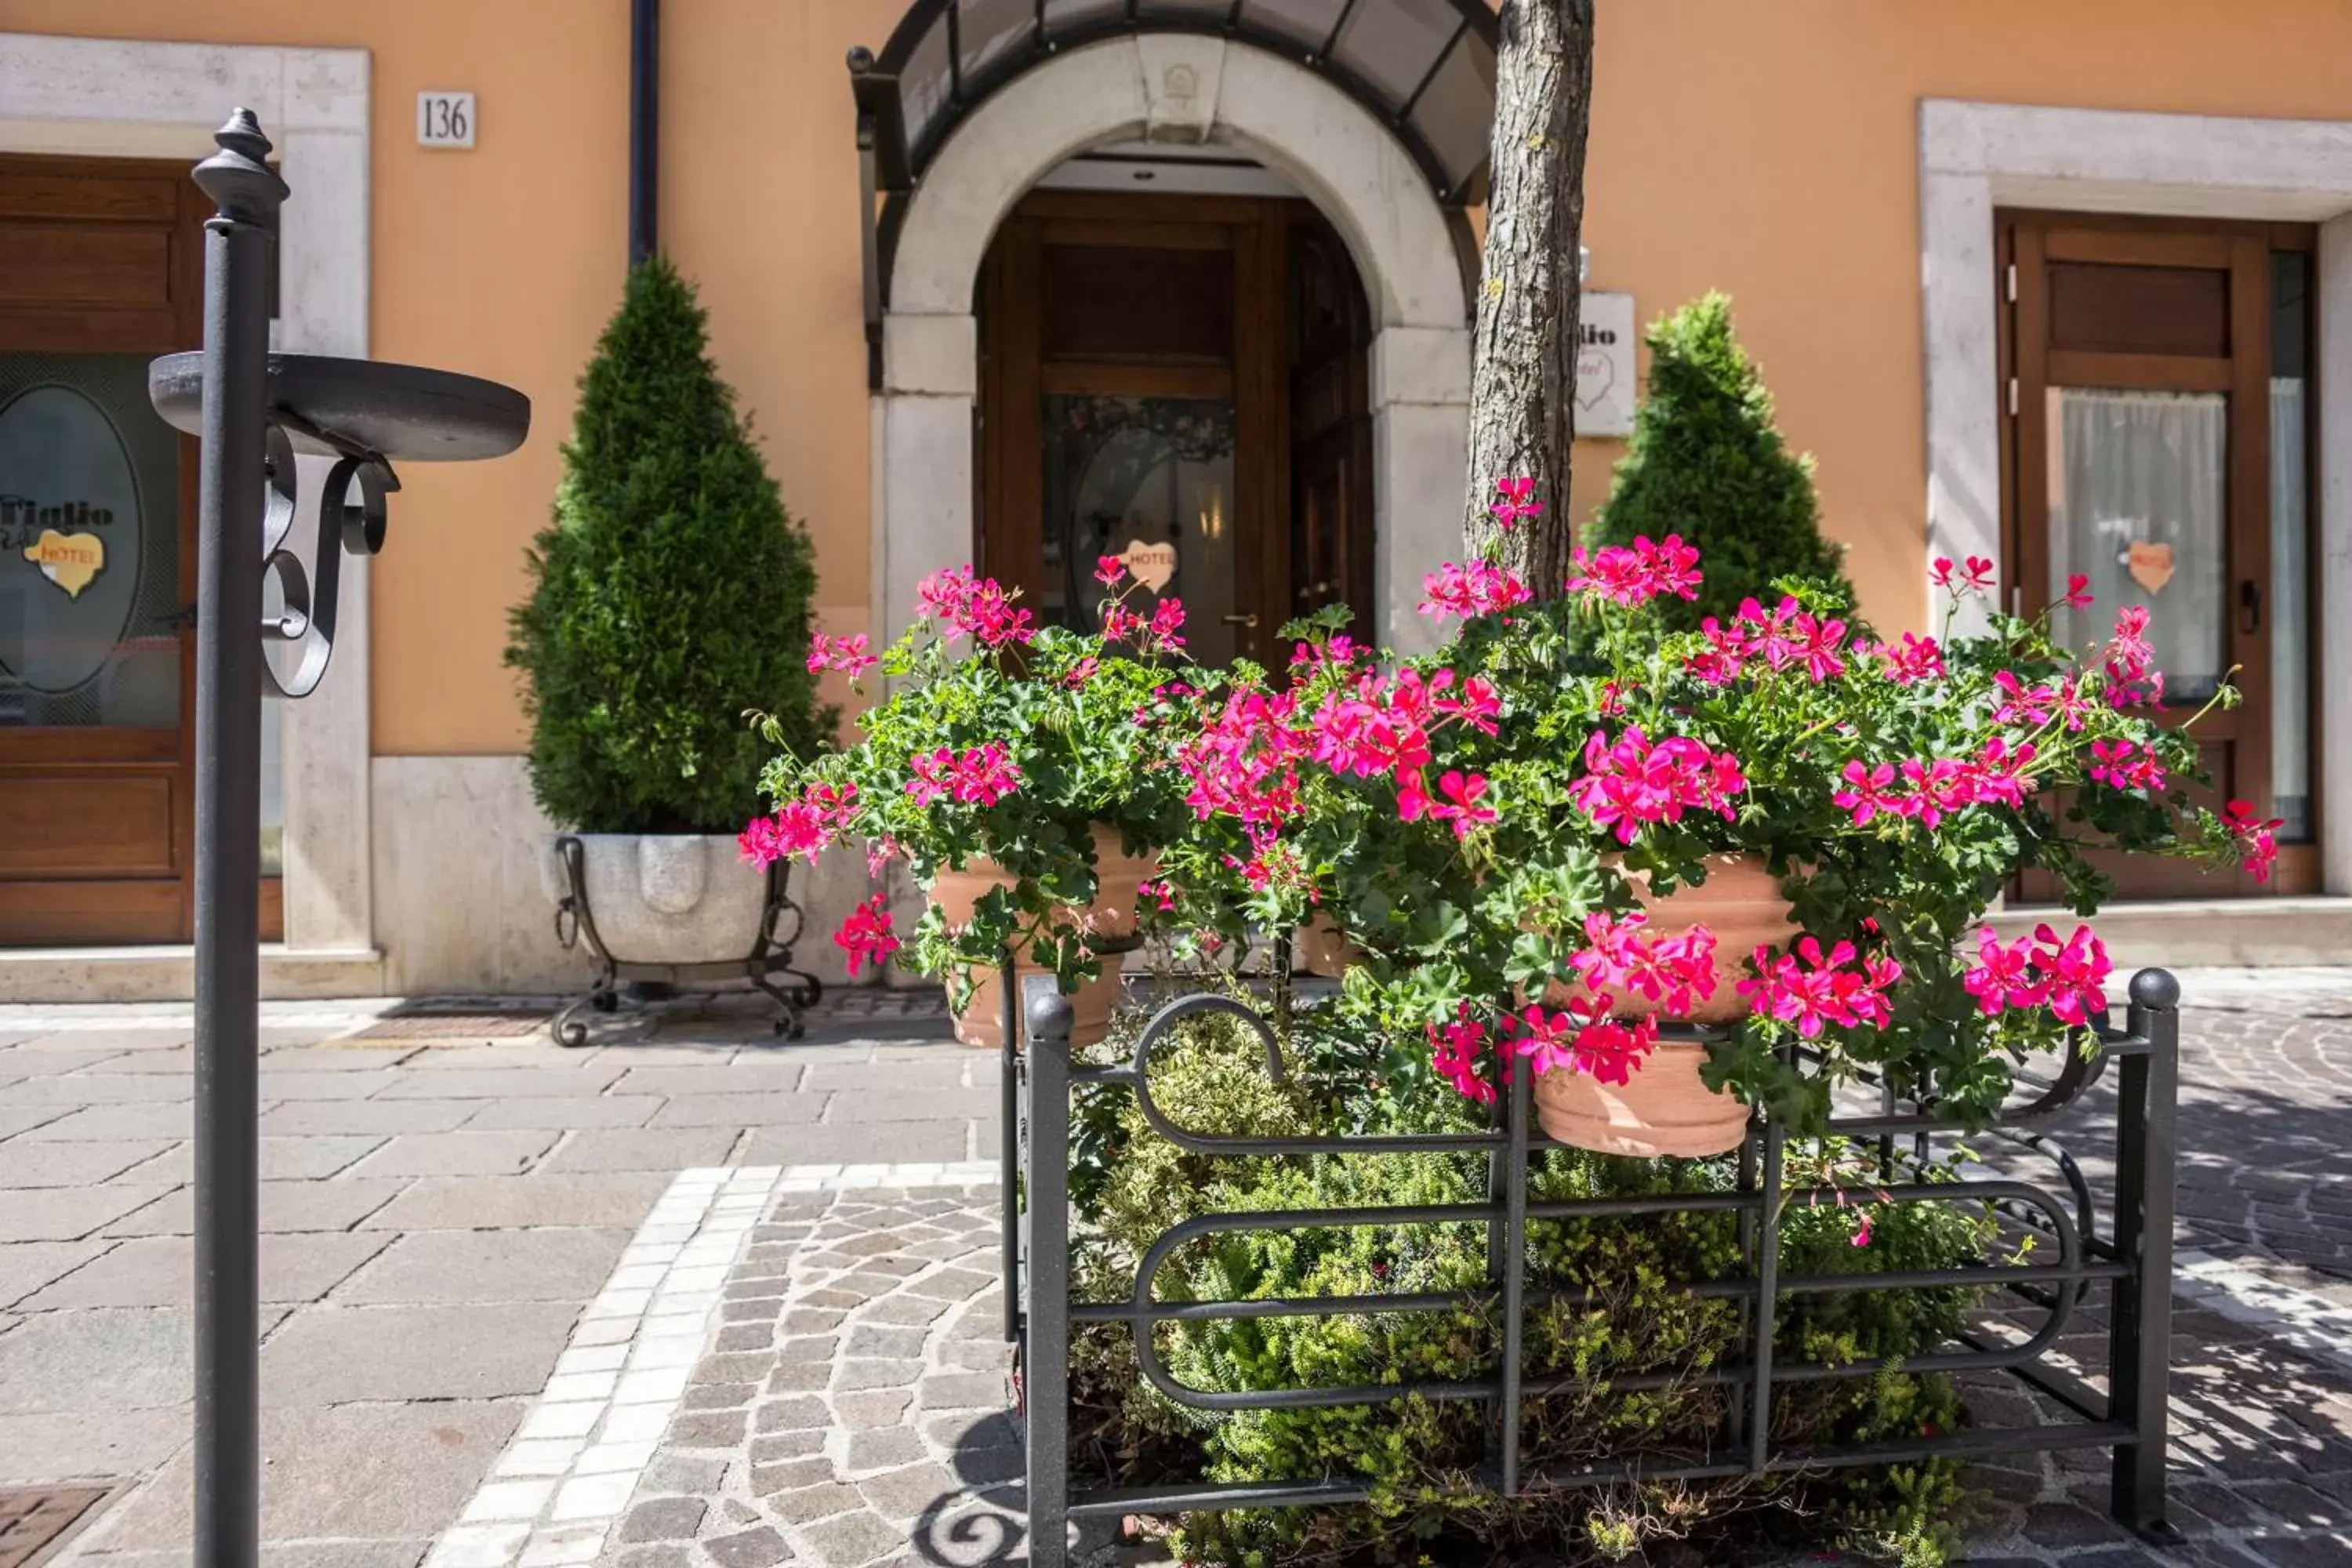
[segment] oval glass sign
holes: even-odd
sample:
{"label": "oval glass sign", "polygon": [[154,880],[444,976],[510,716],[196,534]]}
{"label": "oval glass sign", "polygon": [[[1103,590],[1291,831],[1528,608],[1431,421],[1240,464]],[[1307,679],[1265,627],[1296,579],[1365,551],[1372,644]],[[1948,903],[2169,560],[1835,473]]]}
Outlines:
{"label": "oval glass sign", "polygon": [[79,689],[103,670],[124,635],[136,600],[143,522],[132,458],[114,424],[98,404],[76,388],[52,384],[29,388],[0,408],[0,668],[35,692],[58,696]]}

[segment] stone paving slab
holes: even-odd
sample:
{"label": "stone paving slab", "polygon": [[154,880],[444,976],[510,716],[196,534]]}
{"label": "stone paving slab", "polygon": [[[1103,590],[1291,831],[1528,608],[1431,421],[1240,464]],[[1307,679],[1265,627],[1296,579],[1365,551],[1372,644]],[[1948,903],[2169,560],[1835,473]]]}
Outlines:
{"label": "stone paving slab", "polygon": [[[454,1517],[523,1416],[520,1401],[278,1409],[264,1412],[264,1447],[273,1458],[262,1475],[262,1528],[265,1538],[279,1541],[413,1542],[421,1520]],[[193,1485],[185,1455],[167,1466],[135,1497],[109,1514],[80,1544],[76,1562],[109,1565],[120,1552],[153,1549],[184,1550],[192,1531]]]}
{"label": "stone paving slab", "polygon": [[[365,1220],[409,1187],[402,1181],[345,1177],[332,1181],[264,1181],[259,1184],[259,1221],[263,1232],[344,1231]],[[193,1189],[183,1185],[104,1227],[100,1235],[107,1239],[162,1235],[187,1236],[193,1233]]]}
{"label": "stone paving slab", "polygon": [[298,1311],[265,1341],[260,1362],[265,1405],[428,1402],[492,1399],[535,1394],[542,1386],[578,1309],[575,1303],[424,1304],[344,1306],[330,1302]]}
{"label": "stone paving slab", "polygon": [[377,1239],[390,1241],[338,1291],[338,1300],[351,1304],[580,1301],[597,1294],[626,1243],[629,1232],[612,1228],[551,1227],[508,1231],[431,1230]]}
{"label": "stone paving slab", "polygon": [[443,1229],[507,1230],[529,1226],[598,1226],[635,1225],[651,1206],[671,1179],[663,1172],[588,1174],[427,1178],[403,1185],[397,1196],[359,1223],[362,1228],[412,1231]]}
{"label": "stone paving slab", "polygon": [[[194,1268],[193,1241],[181,1236],[129,1239],[15,1304],[26,1313],[88,1308],[172,1307],[188,1302]],[[389,1237],[325,1231],[264,1234],[259,1247],[261,1300],[266,1303],[296,1303],[318,1300],[383,1249]]]}

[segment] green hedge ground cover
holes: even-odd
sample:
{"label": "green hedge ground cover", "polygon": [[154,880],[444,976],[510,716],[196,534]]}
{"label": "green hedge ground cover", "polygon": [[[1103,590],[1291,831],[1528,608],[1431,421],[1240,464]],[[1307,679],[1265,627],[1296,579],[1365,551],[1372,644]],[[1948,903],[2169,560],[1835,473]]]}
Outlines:
{"label": "green hedge ground cover", "polygon": [[[1171,1540],[1181,1562],[1254,1568],[1309,1564],[1745,1563],[1834,1542],[1865,1559],[1923,1568],[1947,1561],[1968,1504],[1951,1461],[1724,1481],[1588,1488],[1503,1502],[1464,1484],[1488,1451],[1484,1402],[1401,1399],[1385,1405],[1204,1415],[1164,1398],[1141,1380],[1124,1327],[1095,1326],[1076,1334],[1073,1450],[1095,1484],[1361,1478],[1375,1492],[1369,1506],[1188,1514]],[[1528,1223],[1524,1468],[1727,1456],[1727,1390],[1688,1381],[1651,1391],[1618,1390],[1608,1380],[1655,1373],[1699,1373],[1738,1358],[1746,1339],[1738,1303],[1694,1296],[1685,1284],[1743,1272],[1736,1215],[1687,1214]],[[1486,1195],[1485,1157],[1423,1154],[1223,1159],[1187,1153],[1150,1129],[1125,1091],[1084,1093],[1074,1142],[1081,1300],[1123,1300],[1137,1260],[1167,1226],[1202,1213],[1477,1203]],[[1414,1111],[1363,1093],[1349,1050],[1308,1008],[1285,1035],[1289,1083],[1269,1080],[1262,1046],[1237,1023],[1200,1019],[1154,1055],[1151,1092],[1168,1119],[1197,1133],[1268,1136],[1470,1130],[1472,1111],[1416,1096]],[[1496,1309],[1161,1324],[1157,1344],[1172,1376],[1203,1392],[1477,1379],[1493,1373],[1501,1331]],[[1173,1256],[1155,1284],[1163,1301],[1478,1290],[1486,1280],[1485,1225],[1456,1225],[1235,1233],[1196,1242]],[[1872,1217],[1868,1246],[1855,1246],[1856,1208],[1791,1205],[1780,1219],[1783,1277],[1983,1265],[2000,1243],[1981,1204],[1870,1203],[1870,1188],[1853,1190]],[[1775,1355],[1831,1365],[1918,1355],[1960,1329],[1978,1293],[1958,1289],[1782,1297]],[[1855,1443],[1950,1430],[1965,1420],[1951,1380],[1895,1367],[1872,1375],[1781,1384],[1773,1402],[1776,1443]],[[1720,1191],[1733,1183],[1731,1162],[1643,1161],[1552,1150],[1530,1166],[1530,1200]],[[1853,1182],[1859,1152],[1811,1144],[1791,1151],[1787,1181],[1794,1188]],[[1133,1022],[1097,1050],[1122,1059],[1132,1047]],[[1547,1391],[1560,1379],[1598,1380],[1582,1391]]]}

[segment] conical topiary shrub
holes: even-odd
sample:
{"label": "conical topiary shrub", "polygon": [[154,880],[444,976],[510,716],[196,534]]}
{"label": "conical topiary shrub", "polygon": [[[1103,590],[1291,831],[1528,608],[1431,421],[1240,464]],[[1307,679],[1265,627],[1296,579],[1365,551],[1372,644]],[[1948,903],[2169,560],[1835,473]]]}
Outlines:
{"label": "conical topiary shrub", "polygon": [[534,591],[513,612],[506,663],[525,672],[525,706],[535,722],[528,763],[539,805],[556,824],[596,833],[735,833],[759,808],[759,770],[775,747],[746,721],[751,710],[775,716],[783,743],[804,752],[832,728],[806,667],[814,570],[807,534],[791,517],[707,351],[706,314],[671,263],[658,257],[631,268],[623,300],[587,367],[550,527],[539,533],[529,560]]}
{"label": "conical topiary shrub", "polygon": [[1628,452],[1615,470],[1612,494],[1589,531],[1593,544],[1629,544],[1637,537],[1677,533],[1700,552],[1705,580],[1696,602],[1668,601],[1667,620],[1675,629],[1695,629],[1707,615],[1728,619],[1746,596],[1771,605],[1775,578],[1796,575],[1832,584],[1852,599],[1837,551],[1822,534],[1810,457],[1791,454],[1774,426],[1770,395],[1734,337],[1727,297],[1713,292],[1655,322],[1645,338],[1653,355],[1645,396],[1638,409]]}

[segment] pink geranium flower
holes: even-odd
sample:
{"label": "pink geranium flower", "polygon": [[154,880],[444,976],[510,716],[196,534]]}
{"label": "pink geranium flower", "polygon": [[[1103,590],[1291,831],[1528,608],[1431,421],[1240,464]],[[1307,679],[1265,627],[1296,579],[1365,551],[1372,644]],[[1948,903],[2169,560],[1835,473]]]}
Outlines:
{"label": "pink geranium flower", "polygon": [[2033,935],[2037,947],[2032,962],[2045,983],[2047,1005],[2063,1022],[2083,1026],[2108,1005],[2102,987],[2113,970],[2104,945],[2087,925],[2079,925],[2063,944],[2047,923],[2037,925]]}
{"label": "pink geranium flower", "polygon": [[1448,563],[1424,579],[1425,600],[1419,606],[1420,614],[1434,616],[1455,616],[1468,618],[1504,611],[1530,601],[1532,595],[1524,584],[1503,567],[1489,562],[1475,561],[1465,565]]}
{"label": "pink geranium flower", "polygon": [[1541,503],[1533,500],[1537,483],[1530,476],[1498,480],[1496,486],[1498,500],[1490,506],[1490,511],[1504,531],[1507,531],[1518,521],[1540,516],[1543,510]]}
{"label": "pink geranium flower", "polygon": [[1478,1071],[1488,1040],[1488,1030],[1473,1017],[1467,1002],[1458,1004],[1456,1018],[1441,1028],[1433,1024],[1425,1026],[1434,1070],[1461,1094],[1482,1104],[1492,1104],[1496,1097],[1495,1087]]}
{"label": "pink geranium flower", "polygon": [[1576,997],[1564,1011],[1552,1011],[1532,1004],[1504,1019],[1512,1036],[1506,1043],[1511,1053],[1529,1060],[1538,1073],[1556,1068],[1586,1074],[1603,1083],[1624,1085],[1654,1045],[1657,1026],[1649,1018],[1622,1022],[1609,1017],[1607,999],[1595,995]]}
{"label": "pink geranium flower", "polygon": [[1938,557],[1933,563],[1932,577],[1936,585],[1961,594],[1990,590],[1995,582],[1996,563],[1990,559],[1971,555],[1967,557],[1964,564],[1958,567],[1948,558]]}
{"label": "pink geranium flower", "polygon": [[806,659],[806,668],[812,674],[829,669],[842,671],[855,680],[880,661],[868,651],[868,636],[863,633],[836,638],[819,631],[813,636],[811,650]]}
{"label": "pink geranium flower", "polygon": [[877,968],[902,945],[891,929],[887,896],[877,892],[852,910],[832,939],[846,954],[847,973],[855,979],[864,963],[872,962]]}
{"label": "pink geranium flower", "polygon": [[2087,770],[2088,777],[2121,791],[2130,792],[2163,789],[2167,776],[2158,758],[2129,739],[2114,741],[2094,740],[2090,748],[2092,761]]}
{"label": "pink geranium flower", "polygon": [[1695,601],[1703,576],[1696,569],[1699,552],[1671,533],[1661,542],[1639,536],[1632,547],[1608,546],[1590,554],[1579,546],[1570,556],[1576,573],[1566,584],[1570,591],[1602,598],[1629,608],[1665,595]]}
{"label": "pink geranium flower", "polygon": [[2221,821],[2226,830],[2236,841],[2242,857],[2241,866],[2259,881],[2268,881],[2278,854],[2274,831],[2284,824],[2284,818],[2260,819],[2250,801],[2234,799],[2228,802]]}
{"label": "pink geranium flower", "polygon": [[1825,1027],[1884,1026],[1893,1016],[1885,994],[1902,978],[1902,966],[1891,958],[1877,957],[1859,962],[1853,943],[1841,941],[1825,952],[1816,938],[1809,934],[1800,939],[1792,952],[1776,954],[1769,946],[1759,946],[1752,956],[1757,976],[1738,982],[1738,990],[1755,1016],[1793,1024],[1801,1038],[1818,1038]]}
{"label": "pink geranium flower", "polygon": [[1883,661],[1885,675],[1898,684],[1910,684],[1921,680],[1943,679],[1946,673],[1941,649],[1936,639],[1905,632],[1899,645],[1882,645],[1874,651]]}
{"label": "pink geranium flower", "polygon": [[1570,798],[1601,828],[1613,831],[1620,843],[1633,845],[1645,823],[1679,822],[1685,810],[1707,810],[1731,821],[1736,815],[1729,800],[1747,788],[1738,763],[1729,752],[1715,752],[1698,741],[1672,737],[1653,744],[1637,726],[1630,726],[1613,744],[1603,731],[1594,731],[1582,754],[1586,772],[1570,785]]}
{"label": "pink geranium flower", "polygon": [[2004,947],[1990,926],[1979,931],[1979,957],[1963,976],[1964,990],[1976,998],[1980,1012],[1992,1016],[2011,1006],[2039,1006],[2047,997],[2047,983],[2032,967],[2031,941],[2022,938]]}
{"label": "pink geranium flower", "polygon": [[1901,798],[1892,788],[1896,771],[1893,763],[1866,764],[1858,759],[1846,762],[1842,774],[1846,786],[1832,795],[1832,803],[1851,813],[1854,826],[1864,826],[1879,814],[1900,815]]}

